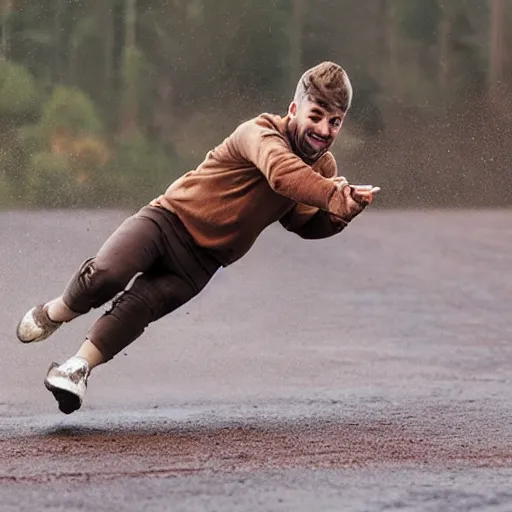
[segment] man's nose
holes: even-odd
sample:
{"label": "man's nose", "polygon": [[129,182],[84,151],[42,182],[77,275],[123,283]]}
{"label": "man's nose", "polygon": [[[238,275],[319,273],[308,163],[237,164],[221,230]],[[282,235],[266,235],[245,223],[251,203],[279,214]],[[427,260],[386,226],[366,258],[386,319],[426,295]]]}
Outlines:
{"label": "man's nose", "polygon": [[329,120],[323,120],[317,124],[317,130],[318,134],[324,137],[329,137],[330,135],[330,127],[328,121]]}

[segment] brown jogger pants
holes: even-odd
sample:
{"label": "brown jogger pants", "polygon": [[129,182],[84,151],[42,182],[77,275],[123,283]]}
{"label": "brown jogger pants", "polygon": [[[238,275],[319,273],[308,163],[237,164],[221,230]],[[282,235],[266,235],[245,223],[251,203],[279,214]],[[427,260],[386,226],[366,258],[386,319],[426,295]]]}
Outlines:
{"label": "brown jogger pants", "polygon": [[[161,207],[145,206],[137,213],[124,221],[102,246],[96,256],[85,261],[70,280],[63,294],[63,300],[71,310],[82,314],[99,307],[113,299],[112,306],[92,327],[87,336],[102,353],[108,361],[142,334],[149,324],[180,307],[200,292],[219,268],[220,264],[207,250],[198,246],[175,214]],[[136,275],[134,282],[126,288]]]}

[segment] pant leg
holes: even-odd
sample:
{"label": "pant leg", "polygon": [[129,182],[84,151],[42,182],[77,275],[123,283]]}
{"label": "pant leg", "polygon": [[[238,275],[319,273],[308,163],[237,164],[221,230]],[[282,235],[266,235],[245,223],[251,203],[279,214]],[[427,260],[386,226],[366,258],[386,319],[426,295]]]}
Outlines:
{"label": "pant leg", "polygon": [[100,249],[95,257],[87,259],[79,268],[67,285],[63,294],[63,301],[74,312],[84,314],[95,308],[99,307],[121,292],[138,273],[143,272],[152,267],[163,254],[161,230],[154,221],[146,217],[137,214],[125,220],[106,241]]}
{"label": "pant leg", "polygon": [[141,275],[134,281],[133,285],[115,300],[111,309],[98,319],[89,332],[87,336],[101,352],[107,360],[111,359],[118,353],[142,335],[146,327],[152,322],[172,312],[193,298],[207,283],[209,279],[196,280],[194,285],[187,279],[175,274],[167,273],[163,274],[147,272]]}
{"label": "pant leg", "polygon": [[137,277],[129,289],[123,291],[113,302],[112,308],[93,325],[87,336],[102,353],[107,360],[112,358],[120,351],[139,337],[150,323],[172,312],[198,294],[206,285],[221,265],[207,250],[198,246],[175,214],[160,208],[146,206],[138,214],[158,228],[160,234],[158,248],[162,255],[145,270],[139,269],[142,273]]}

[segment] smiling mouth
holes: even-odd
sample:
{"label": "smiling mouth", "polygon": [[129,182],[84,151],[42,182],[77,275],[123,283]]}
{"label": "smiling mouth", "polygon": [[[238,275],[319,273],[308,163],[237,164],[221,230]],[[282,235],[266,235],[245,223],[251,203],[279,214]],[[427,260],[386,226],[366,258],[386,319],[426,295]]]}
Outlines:
{"label": "smiling mouth", "polygon": [[314,149],[322,149],[328,145],[330,141],[330,137],[323,137],[315,133],[308,133],[306,137],[309,145]]}

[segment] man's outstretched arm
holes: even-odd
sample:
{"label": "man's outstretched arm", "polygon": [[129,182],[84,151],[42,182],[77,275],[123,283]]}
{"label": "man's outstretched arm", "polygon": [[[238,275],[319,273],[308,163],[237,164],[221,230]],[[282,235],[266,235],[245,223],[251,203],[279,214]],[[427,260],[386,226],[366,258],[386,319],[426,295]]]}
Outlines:
{"label": "man's outstretched arm", "polygon": [[302,204],[297,204],[294,208],[279,220],[285,229],[296,234],[305,239],[319,239],[331,237],[341,232],[349,223],[336,217],[328,212]]}
{"label": "man's outstretched arm", "polygon": [[315,207],[328,212],[338,218],[348,222],[361,212],[373,198],[373,190],[363,192],[352,189],[344,179],[329,179],[316,172],[290,149],[284,137],[275,130],[252,121],[240,125],[233,135],[233,141],[237,152],[260,170],[267,179],[270,186],[275,192],[296,202]]}
{"label": "man's outstretched arm", "polygon": [[252,121],[239,126],[233,135],[236,151],[243,157],[259,169],[266,178],[270,186],[275,192],[296,202],[315,207],[333,214],[341,218],[350,217],[352,204],[340,186],[332,180],[326,178],[316,172],[290,149],[284,137],[274,129],[260,125]]}

